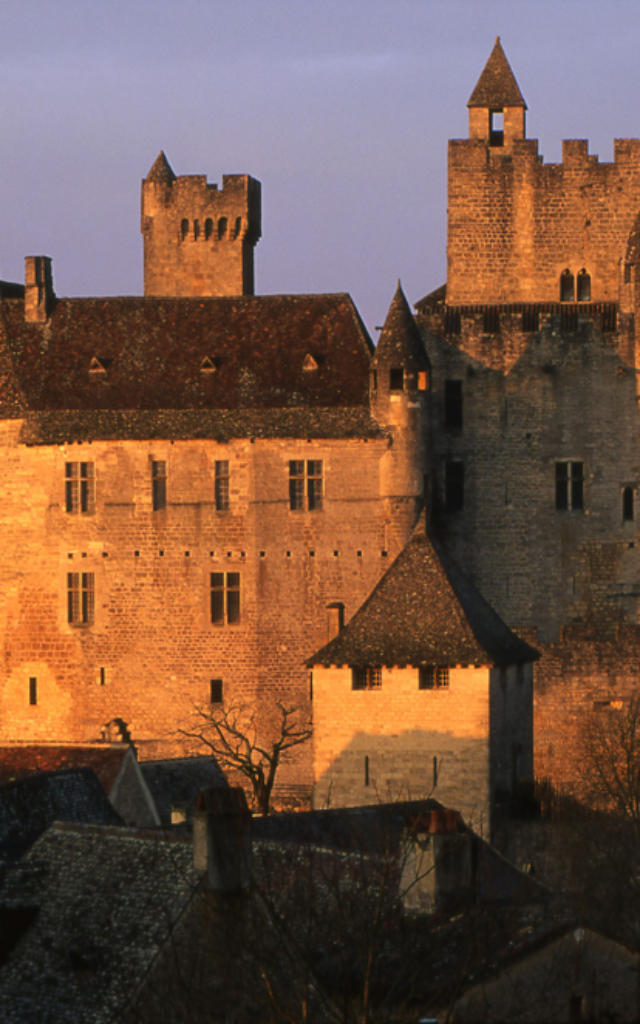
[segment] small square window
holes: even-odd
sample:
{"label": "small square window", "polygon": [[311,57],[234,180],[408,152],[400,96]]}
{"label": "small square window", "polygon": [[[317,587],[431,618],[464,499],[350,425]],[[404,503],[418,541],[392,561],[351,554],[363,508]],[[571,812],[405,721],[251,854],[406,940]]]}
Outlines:
{"label": "small square window", "polygon": [[223,703],[223,680],[218,678],[210,680],[210,703]]}
{"label": "small square window", "polygon": [[382,679],[380,666],[369,666],[365,667],[356,667],[352,668],[352,690],[362,690],[377,689],[381,688]]}
{"label": "small square window", "polygon": [[449,684],[449,670],[448,666],[427,665],[419,667],[419,689],[428,690],[443,688],[448,688]]}

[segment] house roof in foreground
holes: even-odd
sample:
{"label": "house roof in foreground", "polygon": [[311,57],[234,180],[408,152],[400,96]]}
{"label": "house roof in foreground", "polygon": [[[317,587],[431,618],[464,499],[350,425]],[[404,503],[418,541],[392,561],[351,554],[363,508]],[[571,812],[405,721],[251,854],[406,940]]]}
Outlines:
{"label": "house roof in foreground", "polygon": [[378,583],[368,598],[338,635],[307,661],[308,665],[402,665],[449,664],[504,665],[530,662],[538,657],[537,652],[514,634],[462,573],[444,550],[419,526],[408,543]]}
{"label": "house roof in foreground", "polygon": [[109,793],[122,767],[123,761],[130,748],[128,744],[58,744],[17,743],[0,745],[0,783],[13,781],[39,773],[84,768],[91,769],[97,776],[105,792]]}
{"label": "house roof in foreground", "polygon": [[81,1021],[85,1024],[99,1024],[119,1020],[134,990],[169,935],[172,926],[189,901],[198,877],[192,867],[192,848],[189,840],[171,839],[131,829],[55,824],[37,841],[23,860],[7,877],[0,901],[0,918],[15,908],[37,907],[37,915],[0,971],[0,1019],[20,1024],[38,1021]]}

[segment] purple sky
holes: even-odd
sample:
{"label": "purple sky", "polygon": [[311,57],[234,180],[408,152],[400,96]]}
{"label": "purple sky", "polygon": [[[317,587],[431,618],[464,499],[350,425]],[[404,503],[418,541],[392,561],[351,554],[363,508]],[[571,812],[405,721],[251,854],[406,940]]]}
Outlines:
{"label": "purple sky", "polygon": [[54,281],[58,295],[140,294],[142,287],[142,255],[139,228],[139,186],[161,147],[177,174],[202,173],[219,183],[223,173],[249,172],[263,182],[263,237],[256,249],[257,292],[350,291],[370,329],[382,322],[399,276],[412,303],[445,280],[446,139],[467,136],[466,102],[499,33],[529,108],[528,136],[537,137],[546,160],[559,160],[561,138],[586,137],[601,160],[611,159],[613,137],[640,136],[638,102],[640,3],[631,0],[419,0],[135,0],[0,0],[0,180],[1,184],[0,279],[23,280],[23,256],[43,252],[54,258]]}

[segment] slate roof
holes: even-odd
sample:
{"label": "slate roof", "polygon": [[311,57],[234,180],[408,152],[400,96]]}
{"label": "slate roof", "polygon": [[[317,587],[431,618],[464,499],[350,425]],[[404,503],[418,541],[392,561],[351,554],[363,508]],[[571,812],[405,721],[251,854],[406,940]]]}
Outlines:
{"label": "slate roof", "polygon": [[133,830],[57,824],[48,829],[23,860],[8,876],[0,898],[0,907],[38,907],[37,915],[0,972],[0,1019],[17,1024],[78,1022],[97,1024],[120,1020],[133,992],[170,933],[170,929],[191,898],[198,877],[192,867],[191,841],[150,835]]}
{"label": "slate roof", "polygon": [[125,745],[94,744],[90,745],[34,744],[25,744],[0,745],[0,783],[16,780],[35,774],[70,769],[86,768],[93,770],[107,795],[113,786],[129,747]]}
{"label": "slate roof", "polygon": [[0,785],[0,860],[14,861],[21,856],[38,837],[56,820],[101,824],[118,824],[121,820],[111,805],[95,774],[87,768],[43,773]]}
{"label": "slate roof", "polygon": [[[27,417],[24,440],[28,443],[56,443],[65,439],[135,437],[324,436],[366,436],[379,431],[368,412],[368,373],[373,346],[349,296],[345,294],[211,298],[117,298],[56,300],[50,320],[45,324],[25,323],[23,302],[13,298],[0,302],[0,417]],[[317,368],[303,369],[308,354]]]}
{"label": "slate roof", "polygon": [[193,810],[199,792],[213,787],[227,787],[228,783],[222,771],[213,757],[203,756],[169,759],[159,761],[141,762],[140,767],[144,779],[151,793],[163,824],[171,824],[171,808],[183,806],[188,812]]}
{"label": "slate roof", "polygon": [[515,664],[533,661],[539,654],[514,634],[460,571],[443,549],[427,536],[424,528],[420,526],[361,607],[337,636],[307,661],[307,665],[399,665]]}
{"label": "slate roof", "polygon": [[488,107],[492,109],[501,109],[505,107],[527,107],[515,77],[504,52],[499,37],[497,37],[493,49],[467,104],[468,107]]}
{"label": "slate roof", "polygon": [[374,366],[383,362],[387,365],[398,365],[414,371],[429,369],[429,360],[419,331],[399,281],[397,288],[387,314],[374,357]]}

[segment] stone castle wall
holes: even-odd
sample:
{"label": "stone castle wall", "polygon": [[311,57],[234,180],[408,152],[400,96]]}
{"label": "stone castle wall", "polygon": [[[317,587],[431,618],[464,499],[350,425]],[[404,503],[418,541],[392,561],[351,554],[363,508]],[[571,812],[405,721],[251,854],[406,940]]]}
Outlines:
{"label": "stone castle wall", "polygon": [[563,159],[561,164],[544,164],[538,154],[537,140],[515,139],[508,151],[474,138],[449,142],[448,244],[447,303],[454,306],[474,303],[559,302],[560,276],[567,267],[575,277],[583,267],[591,277],[591,300],[609,303],[618,299],[619,261],[624,259],[631,228],[640,208],[640,139],[615,140],[613,163],[601,163],[589,153],[586,140],[568,140],[563,143]]}
{"label": "stone castle wall", "polygon": [[[347,618],[355,611],[404,544],[415,517],[415,500],[380,501],[380,475],[388,439],[327,441],[239,440],[224,444],[207,441],[98,442],[60,446],[27,447],[19,442],[19,420],[2,426],[2,452],[5,480],[0,499],[3,544],[0,553],[0,630],[2,637],[3,684],[0,693],[0,738],[81,741],[99,738],[102,726],[115,717],[124,720],[144,759],[186,749],[178,730],[187,726],[195,702],[208,706],[211,679],[223,679],[224,703],[251,702],[267,722],[277,699],[309,709],[309,682],[303,660],[327,641],[327,604],[342,601]],[[311,458],[323,463],[323,508],[318,511],[292,511],[289,507],[289,460]],[[218,626],[211,622],[210,573],[240,574],[240,622]],[[65,463],[92,462],[95,476],[95,509],[87,514],[65,511]],[[95,609],[90,624],[68,623],[67,577],[69,572],[95,574]],[[214,499],[214,461],[229,461],[229,511],[216,511]],[[152,509],[152,459],[166,464],[166,509]],[[280,778],[310,787],[312,753],[303,746],[293,767]],[[36,679],[36,702],[31,704],[30,679]]]}

